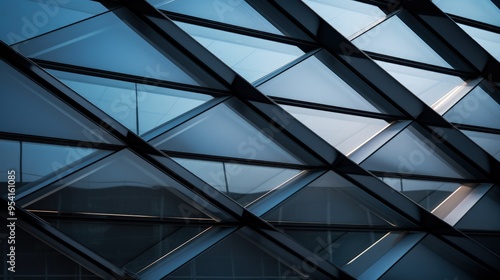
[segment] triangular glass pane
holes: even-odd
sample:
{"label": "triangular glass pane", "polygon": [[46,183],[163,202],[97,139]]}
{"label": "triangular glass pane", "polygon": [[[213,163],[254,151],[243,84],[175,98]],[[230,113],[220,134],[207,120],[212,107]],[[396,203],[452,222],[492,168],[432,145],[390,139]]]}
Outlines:
{"label": "triangular glass pane", "polygon": [[135,273],[142,269],[183,244],[207,228],[209,226],[156,224],[148,223],[119,222],[105,221],[87,221],[83,220],[51,219],[46,220],[62,232],[119,267],[123,267]]}
{"label": "triangular glass pane", "polygon": [[57,172],[65,168],[73,166],[81,161],[85,157],[97,151],[96,149],[81,147],[75,147],[55,145],[35,143],[26,142],[22,142],[22,184],[25,185],[31,182],[33,182],[53,172]]}
{"label": "triangular glass pane", "polygon": [[465,135],[498,160],[500,161],[500,135],[498,134],[486,133],[474,131],[465,130],[461,130]]}
{"label": "triangular glass pane", "polygon": [[397,16],[393,16],[352,41],[354,45],[363,50],[415,61],[450,68],[452,67],[414,32]]}
{"label": "triangular glass pane", "polygon": [[500,104],[488,94],[485,90],[478,86],[463,98],[444,115],[445,119],[452,123],[462,124],[476,126],[487,127],[496,129],[500,129]]}
{"label": "triangular glass pane", "polygon": [[99,108],[132,131],[141,135],[154,128],[177,117],[182,114],[200,105],[213,98],[212,96],[185,91],[140,84],[65,72],[52,70],[50,72],[68,86]]}
{"label": "triangular glass pane", "polygon": [[[247,117],[251,117],[253,122],[261,119],[247,108],[243,108],[237,111],[224,103],[219,105],[154,139],[151,143],[162,150],[199,154],[229,157],[233,158],[250,159],[298,164],[303,163],[289,151],[293,149],[287,149],[275,140],[280,137],[281,133],[272,131],[270,127],[261,129],[252,123]],[[243,107],[245,105],[237,103]],[[201,139],[202,145],[199,144]],[[245,116],[239,112],[246,114]]]}
{"label": "triangular glass pane", "polygon": [[98,2],[92,1],[52,1],[30,0],[5,1],[0,1],[0,39],[10,45],[57,29],[107,11],[109,10]]}
{"label": "triangular glass pane", "polygon": [[0,60],[0,68],[4,69],[4,74],[0,76],[0,89],[4,95],[1,103],[0,101],[0,119],[10,121],[2,121],[0,124],[0,131],[5,132],[68,139],[90,142],[120,144],[119,140],[109,134],[92,122],[32,81],[4,62]]}
{"label": "triangular glass pane", "polygon": [[304,279],[301,275],[296,273],[294,269],[300,269],[299,267],[292,269],[281,260],[273,256],[252,242],[241,236],[237,232],[219,242],[211,248],[166,277],[166,279]]}
{"label": "triangular glass pane", "polygon": [[500,187],[496,185],[492,187],[492,189],[471,208],[461,219],[455,226],[457,228],[466,230],[481,231],[481,230],[488,231],[500,231]]}
{"label": "triangular glass pane", "polygon": [[257,30],[276,34],[283,35],[280,31],[260,14],[250,5],[244,1],[217,1],[195,0],[174,1],[154,0],[147,0],[152,4],[159,9],[215,21]]}
{"label": "triangular glass pane", "polygon": [[[27,232],[22,228],[17,226],[15,230],[15,246],[15,272],[11,272],[7,270],[10,267],[8,263],[3,264],[0,273],[4,279],[76,279],[95,280],[102,279],[82,266],[77,263]],[[7,249],[11,246],[7,244],[8,227],[4,226],[0,230],[0,234],[2,237],[2,248],[1,253],[5,261],[6,255],[10,253]],[[4,225],[9,224],[5,218],[0,217],[0,221]]]}
{"label": "triangular glass pane", "polygon": [[251,83],[300,57],[304,52],[295,46],[257,38],[204,27],[180,22],[175,23],[226,64]]}
{"label": "triangular glass pane", "polygon": [[[120,12],[125,14],[125,10],[116,10],[82,22],[30,40],[16,45],[20,52],[26,56],[39,59],[109,71],[134,75],[159,80],[163,80],[195,85],[204,84],[175,61],[176,59],[162,50],[150,44],[117,16]],[[127,16],[133,17],[133,15],[127,14]],[[175,52],[173,46],[171,52]]]}
{"label": "triangular glass pane", "polygon": [[188,159],[174,158],[177,162],[213,187],[224,193],[242,205],[246,206],[280,187],[301,173],[301,170],[288,169],[284,168],[251,165],[226,162],[217,162]]}
{"label": "triangular glass pane", "polygon": [[160,218],[191,219],[211,219],[204,213],[198,209],[192,198],[188,197],[177,189],[178,183],[129,151],[124,150],[95,163],[87,168],[46,187],[51,193],[47,196],[26,207],[33,210],[57,211],[67,213],[94,213],[100,215],[123,216],[144,216]]}
{"label": "triangular glass pane", "polygon": [[424,70],[376,60],[374,61],[393,77],[429,106],[431,106],[448,93],[461,86],[464,84],[464,80],[459,77],[425,70]]}
{"label": "triangular glass pane", "polygon": [[433,3],[445,12],[451,14],[463,17],[482,22],[500,27],[500,8],[494,4],[494,0],[476,1],[478,0],[464,0],[459,3],[461,4],[456,6],[457,2],[452,0],[433,0]]}
{"label": "triangular glass pane", "polygon": [[381,178],[384,182],[396,190],[400,192],[429,211],[433,210],[456,190],[462,185],[458,183],[449,182],[429,181],[394,178],[385,177]]}
{"label": "triangular glass pane", "polygon": [[301,62],[258,87],[263,93],[270,96],[310,102],[324,105],[328,105],[355,109],[374,112],[381,112],[365,99],[355,90],[338,76],[328,67],[316,57],[312,56]]}
{"label": "triangular glass pane", "polygon": [[363,168],[373,171],[407,174],[427,175],[439,177],[458,178],[473,178],[466,169],[453,160],[446,154],[437,148],[435,144],[412,127],[402,131],[363,162],[360,164]]}
{"label": "triangular glass pane", "polygon": [[334,264],[339,267],[342,267],[384,236],[388,232],[348,232],[325,230],[312,230],[290,229],[284,229],[284,232],[306,248],[313,252],[321,258]]}
{"label": "triangular glass pane", "polygon": [[493,32],[486,30],[470,26],[463,24],[456,24],[461,28],[470,36],[480,45],[487,51],[498,61],[500,61],[500,34],[497,32]]}
{"label": "triangular glass pane", "polygon": [[264,216],[265,220],[282,223],[312,223],[324,225],[354,225],[377,226],[394,226],[398,224],[402,221],[400,217],[387,207],[341,177],[335,173],[330,171],[313,182],[274,208]]}
{"label": "triangular glass pane", "polygon": [[304,0],[304,2],[333,27],[339,31],[343,35],[347,38],[366,28],[379,20],[383,19],[386,15],[379,7],[356,1],[332,0]]}
{"label": "triangular glass pane", "polygon": [[333,146],[338,150],[347,155],[354,151],[372,137],[384,129],[389,123],[383,120],[357,116],[324,111],[291,106],[281,105],[284,109],[322,138]]}

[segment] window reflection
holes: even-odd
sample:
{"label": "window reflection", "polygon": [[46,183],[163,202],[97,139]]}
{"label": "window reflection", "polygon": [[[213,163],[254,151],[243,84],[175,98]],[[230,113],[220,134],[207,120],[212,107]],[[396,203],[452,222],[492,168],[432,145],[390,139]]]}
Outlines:
{"label": "window reflection", "polygon": [[433,3],[445,12],[451,14],[463,17],[482,22],[493,25],[500,26],[500,8],[491,1],[489,0],[461,0],[458,6],[457,1],[449,0],[433,0]]}

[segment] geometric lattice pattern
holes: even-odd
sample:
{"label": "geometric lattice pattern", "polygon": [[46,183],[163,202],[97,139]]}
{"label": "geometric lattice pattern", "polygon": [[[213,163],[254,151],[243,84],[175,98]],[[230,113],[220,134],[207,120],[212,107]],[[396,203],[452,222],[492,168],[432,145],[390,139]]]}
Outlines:
{"label": "geometric lattice pattern", "polygon": [[0,274],[5,279],[500,279],[500,2],[496,0],[469,1],[309,0],[176,0],[0,1],[1,62],[0,105],[1,250],[3,263]]}

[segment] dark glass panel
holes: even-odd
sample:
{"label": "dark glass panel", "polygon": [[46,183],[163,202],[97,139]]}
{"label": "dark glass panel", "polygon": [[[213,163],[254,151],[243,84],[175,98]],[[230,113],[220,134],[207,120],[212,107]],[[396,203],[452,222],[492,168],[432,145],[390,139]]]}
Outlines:
{"label": "dark glass panel", "polygon": [[498,160],[500,161],[500,135],[498,134],[486,133],[474,131],[465,130],[461,130],[464,134],[490,154]]}
{"label": "dark glass panel", "polygon": [[495,185],[492,189],[471,208],[460,220],[454,227],[461,229],[476,230],[483,230],[500,231],[500,188]]}
{"label": "dark glass panel", "polygon": [[21,151],[20,142],[16,141],[0,140],[0,174],[4,174],[0,178],[0,182],[4,187],[0,188],[0,196],[6,195],[8,191],[7,184],[8,186],[8,171],[14,171],[15,181],[15,185],[18,186],[21,182]]}

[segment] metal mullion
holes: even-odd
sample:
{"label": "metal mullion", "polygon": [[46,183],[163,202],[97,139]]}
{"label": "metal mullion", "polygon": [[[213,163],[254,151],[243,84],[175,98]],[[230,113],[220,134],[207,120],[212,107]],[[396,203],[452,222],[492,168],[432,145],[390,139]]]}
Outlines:
{"label": "metal mullion", "polygon": [[491,31],[491,32],[500,34],[500,27],[486,23],[463,17],[451,14],[446,14],[457,23],[465,24],[466,25],[484,30]]}
{"label": "metal mullion", "polygon": [[467,179],[451,177],[433,176],[429,175],[409,174],[405,174],[392,172],[378,171],[370,171],[374,176],[391,178],[410,179],[428,181],[449,182],[465,184],[463,183],[483,183],[484,180]]}
{"label": "metal mullion", "polygon": [[462,130],[462,129],[467,130],[481,132],[487,133],[500,135],[500,129],[491,128],[487,127],[483,127],[471,125],[462,124],[456,123],[452,123],[456,128]]}
{"label": "metal mullion", "polygon": [[65,139],[59,138],[55,138],[43,136],[32,135],[13,133],[4,132],[0,132],[0,139],[26,142],[47,144],[60,145],[72,147],[90,147],[94,149],[107,150],[111,150],[115,151],[123,148],[123,146],[113,144],[94,142],[78,140]]}

